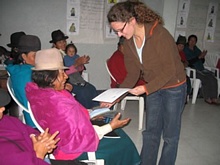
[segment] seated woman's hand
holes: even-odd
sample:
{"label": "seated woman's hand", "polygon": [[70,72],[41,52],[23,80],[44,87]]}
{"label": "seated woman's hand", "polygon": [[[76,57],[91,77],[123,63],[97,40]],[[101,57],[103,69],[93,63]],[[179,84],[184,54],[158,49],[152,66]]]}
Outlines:
{"label": "seated woman's hand", "polygon": [[111,103],[105,102],[100,102],[100,107],[105,108],[110,108],[115,104],[120,102],[121,98],[120,96],[120,98]]}
{"label": "seated woman's hand", "polygon": [[100,107],[103,108],[111,108],[115,103],[116,102],[111,103],[105,102],[100,102]]}
{"label": "seated woman's hand", "polygon": [[113,130],[124,126],[127,125],[130,120],[130,118],[128,118],[121,120],[120,119],[121,114],[119,112],[112,120],[110,123],[111,126]]}
{"label": "seated woman's hand", "polygon": [[73,86],[69,83],[65,83],[65,89],[69,91],[70,93],[73,89]]}
{"label": "seated woman's hand", "polygon": [[34,151],[36,152],[36,156],[41,159],[45,159],[44,158],[47,153],[50,153],[58,146],[56,145],[57,143],[60,139],[55,137],[59,134],[59,131],[56,131],[54,134],[50,135],[48,131],[50,130],[48,129],[46,129],[44,133],[43,133],[38,136],[32,135],[34,134],[30,135],[30,136],[32,140],[33,146]]}

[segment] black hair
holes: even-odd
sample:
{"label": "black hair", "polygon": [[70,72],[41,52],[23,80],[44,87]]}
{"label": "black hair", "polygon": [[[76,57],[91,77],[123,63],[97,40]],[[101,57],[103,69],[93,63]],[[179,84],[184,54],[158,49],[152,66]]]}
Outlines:
{"label": "black hair", "polygon": [[33,71],[32,74],[32,78],[33,82],[35,82],[39,87],[43,88],[50,87],[54,87],[53,83],[57,78],[59,74],[59,70],[44,70],[40,71]]}
{"label": "black hair", "polygon": [[77,54],[77,49],[75,45],[71,42],[71,43],[66,46],[65,52],[67,55],[67,50],[71,47],[75,49],[75,54]]}
{"label": "black hair", "polygon": [[188,39],[188,43],[191,38],[195,38],[197,44],[198,37],[197,39],[197,36],[193,34],[189,36]]}
{"label": "black hair", "polygon": [[12,54],[12,57],[14,61],[13,63],[16,64],[23,64],[24,62],[24,58],[23,60],[22,54],[26,54],[26,55],[30,52],[15,52],[15,50]]}

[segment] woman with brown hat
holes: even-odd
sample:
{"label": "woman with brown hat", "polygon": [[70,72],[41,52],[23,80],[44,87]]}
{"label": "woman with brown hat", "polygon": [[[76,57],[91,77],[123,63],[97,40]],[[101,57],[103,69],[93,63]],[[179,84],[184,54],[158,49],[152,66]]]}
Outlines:
{"label": "woman with brown hat", "polygon": [[[133,143],[127,135],[120,129],[116,129],[127,125],[130,119],[119,120],[121,114],[117,114],[112,121],[108,124],[101,126],[92,125],[90,119],[87,109],[82,106],[72,95],[64,90],[64,85],[68,77],[63,70],[68,68],[63,65],[63,60],[61,55],[57,49],[45,49],[47,50],[37,51],[34,70],[32,74],[33,82],[27,84],[26,89],[26,94],[31,106],[31,108],[36,119],[42,128],[49,127],[52,133],[57,130],[60,132],[58,136],[60,139],[58,146],[54,153],[56,159],[72,160],[77,158],[85,152],[96,151],[96,157],[99,159],[105,159],[105,165],[136,165],[140,162],[138,153]],[[121,138],[103,138],[104,135],[115,129],[116,132]]]}

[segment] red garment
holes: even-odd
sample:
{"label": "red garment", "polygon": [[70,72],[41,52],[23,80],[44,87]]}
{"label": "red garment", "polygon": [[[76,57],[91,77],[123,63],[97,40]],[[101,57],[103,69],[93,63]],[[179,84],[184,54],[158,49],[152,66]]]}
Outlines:
{"label": "red garment", "polygon": [[[107,64],[109,69],[109,70],[113,76],[116,80],[118,82],[115,82],[111,77],[111,88],[114,88],[119,87],[117,85],[122,83],[124,80],[127,74],[127,73],[124,62],[124,56],[122,52],[118,50],[117,49],[109,59]],[[140,79],[140,81],[139,79],[135,86],[137,86],[145,84],[146,82]]]}
{"label": "red garment", "polygon": [[186,56],[184,52],[185,51],[180,51],[179,54],[181,58],[181,62],[182,60],[183,62],[187,61]]}

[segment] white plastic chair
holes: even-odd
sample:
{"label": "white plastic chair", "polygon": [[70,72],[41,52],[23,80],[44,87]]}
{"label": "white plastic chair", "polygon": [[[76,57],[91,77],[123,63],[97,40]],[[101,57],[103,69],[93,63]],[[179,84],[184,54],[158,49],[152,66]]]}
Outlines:
{"label": "white plastic chair", "polygon": [[82,77],[85,81],[89,82],[89,76],[88,72],[84,71],[83,70],[81,77],[82,75]]}
{"label": "white plastic chair", "polygon": [[18,106],[19,114],[18,113],[20,120],[21,118],[22,122],[26,124],[23,113],[23,110],[27,112],[28,113],[29,113],[28,109],[22,105],[16,97],[14,93],[14,91],[12,85],[10,75],[7,80],[7,85],[6,83],[7,87],[7,90],[8,88],[9,94],[10,94],[12,98]]}
{"label": "white plastic chair", "polygon": [[196,70],[189,67],[184,68],[186,69],[186,74],[190,79],[192,88],[193,88],[192,104],[195,104],[196,102],[197,97],[199,89],[201,86],[201,80],[196,78]]}
{"label": "white plastic chair", "polygon": [[[88,160],[82,160],[82,162],[93,163],[95,164],[93,165],[104,165],[104,159],[96,159],[96,157],[95,152],[87,152]],[[30,104],[28,101],[28,110],[31,118],[33,122],[37,128],[40,132],[44,132],[43,128],[39,125],[34,116],[30,106]],[[55,158],[53,155],[54,154],[50,154],[50,156],[48,156],[52,159],[56,159]]]}
{"label": "white plastic chair", "polygon": [[[144,98],[140,96],[127,96],[123,98],[121,102],[121,110],[125,110],[126,103],[128,100],[139,101],[139,124],[138,129],[141,130],[142,130],[143,125],[144,109]],[[105,63],[106,68],[108,73],[112,79],[116,82],[117,82],[113,75],[111,73],[108,67],[108,58]],[[118,103],[116,103],[114,107],[114,110],[118,109],[117,108]]]}

